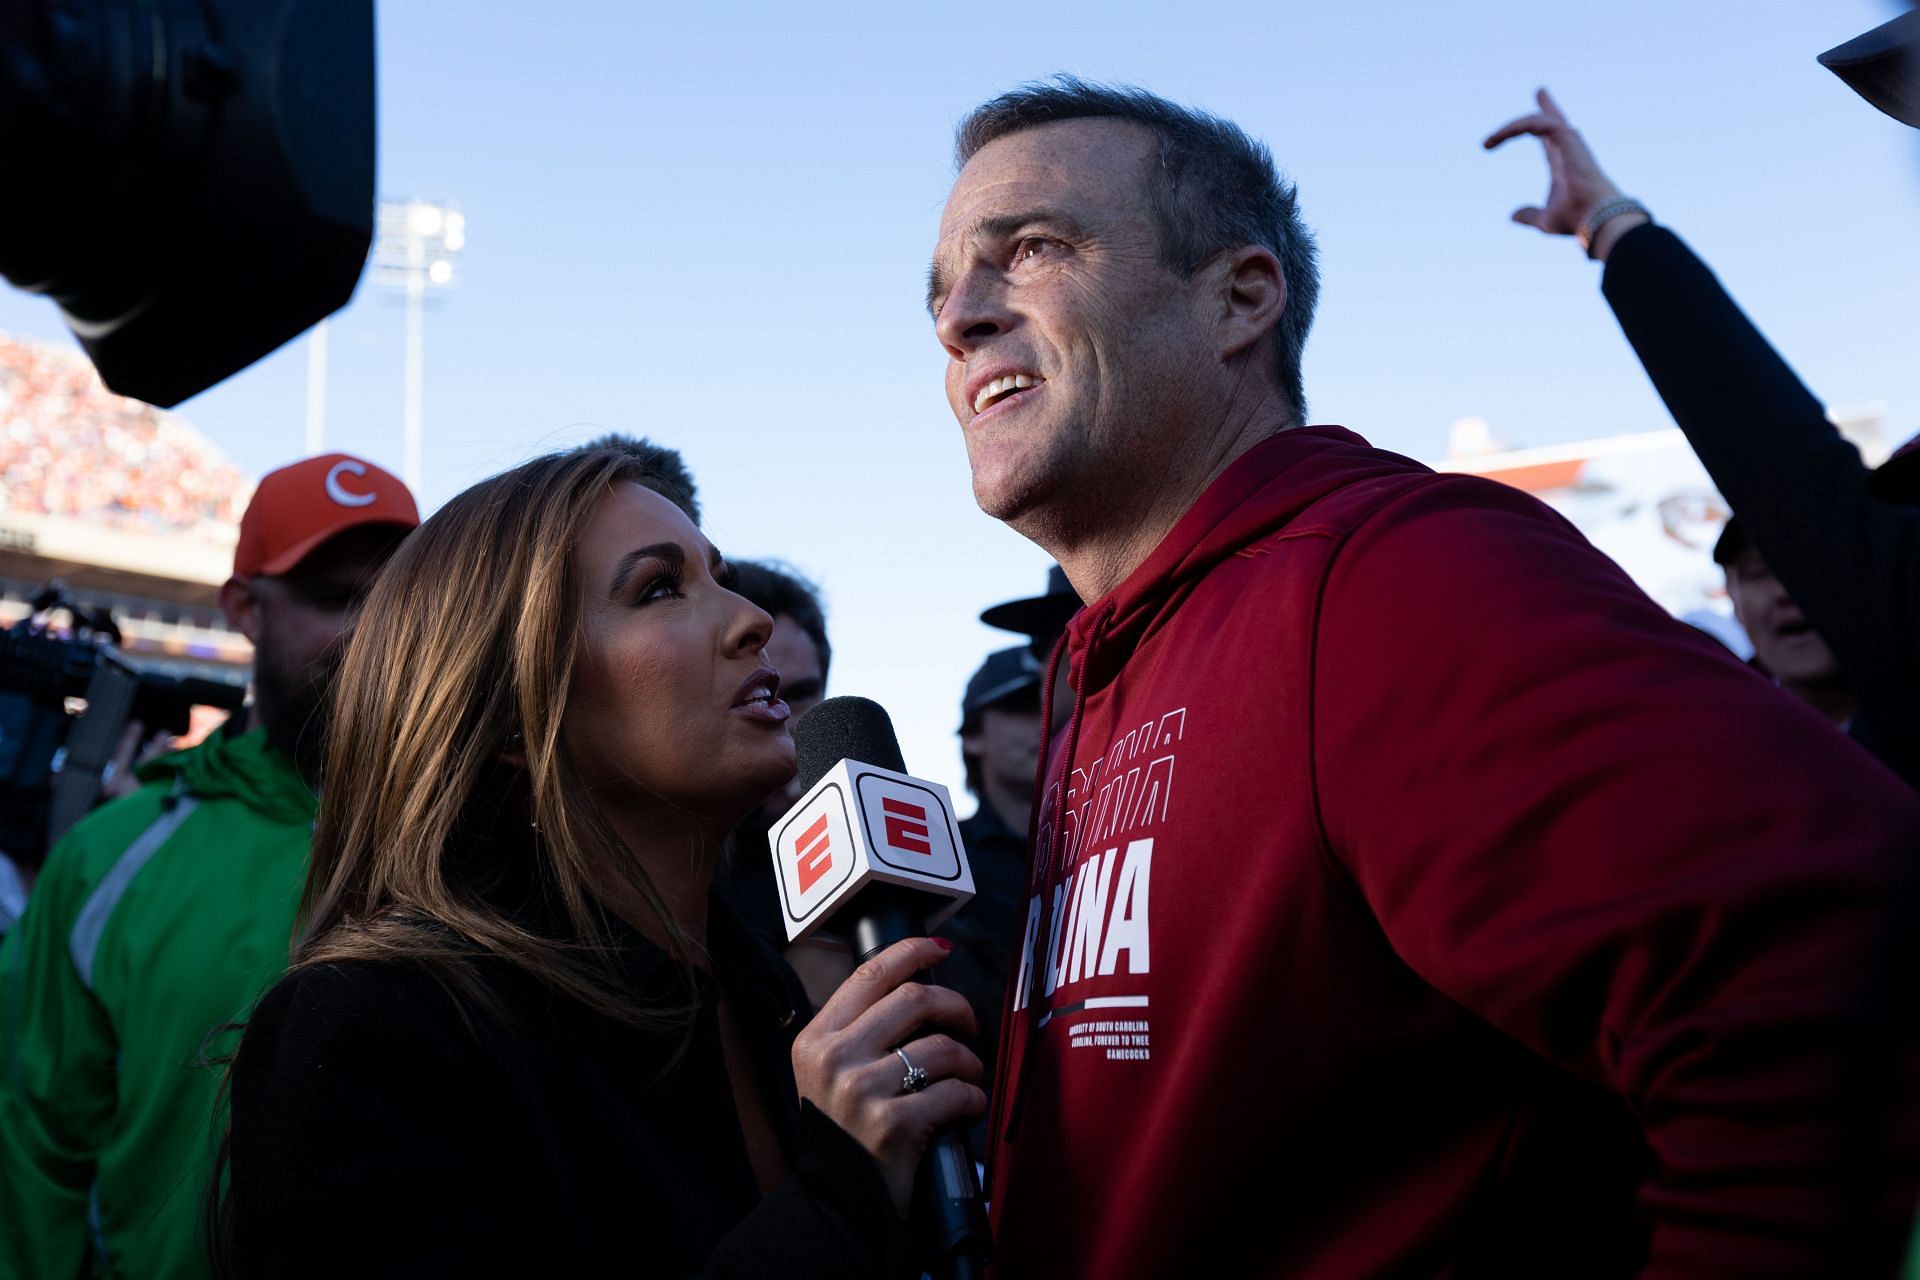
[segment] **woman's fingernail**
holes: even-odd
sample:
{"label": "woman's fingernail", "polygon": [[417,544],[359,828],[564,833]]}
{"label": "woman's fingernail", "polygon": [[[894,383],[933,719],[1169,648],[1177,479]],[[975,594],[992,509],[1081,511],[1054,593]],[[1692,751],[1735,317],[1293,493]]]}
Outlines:
{"label": "woman's fingernail", "polygon": [[950,951],[954,949],[954,942],[946,938],[935,936],[931,940],[942,949],[946,951]]}

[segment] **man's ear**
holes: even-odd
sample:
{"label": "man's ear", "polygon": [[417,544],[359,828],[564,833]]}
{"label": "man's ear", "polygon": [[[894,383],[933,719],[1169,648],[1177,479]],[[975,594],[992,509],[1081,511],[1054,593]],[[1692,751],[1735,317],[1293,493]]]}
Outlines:
{"label": "man's ear", "polygon": [[219,589],[219,604],[228,623],[255,645],[259,644],[260,617],[260,601],[250,580],[235,576],[229,578]]}
{"label": "man's ear", "polygon": [[1288,295],[1283,268],[1274,254],[1264,247],[1250,244],[1228,254],[1221,261],[1222,330],[1221,359],[1230,359],[1255,347],[1275,329],[1286,307]]}

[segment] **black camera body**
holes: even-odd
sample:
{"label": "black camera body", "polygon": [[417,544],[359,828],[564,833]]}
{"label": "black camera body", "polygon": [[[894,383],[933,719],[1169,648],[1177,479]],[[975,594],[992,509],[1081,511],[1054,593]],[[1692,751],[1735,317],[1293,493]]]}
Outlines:
{"label": "black camera body", "polygon": [[[42,592],[29,616],[0,634],[0,850],[27,867],[38,866],[48,849],[97,802],[106,770],[128,722],[138,720],[146,733],[186,733],[195,705],[236,711],[245,703],[245,683],[147,670],[117,651],[118,631],[109,618],[98,618],[74,603],[57,587]],[[35,621],[51,608],[66,608],[77,622],[72,636],[56,634]],[[75,715],[69,703],[84,699],[84,710]]]}
{"label": "black camera body", "polygon": [[349,301],[369,250],[374,216],[373,0],[12,0],[0,6],[0,124],[9,145],[7,199],[0,202],[0,273],[18,287],[53,297],[111,390],[168,408],[272,351]]}

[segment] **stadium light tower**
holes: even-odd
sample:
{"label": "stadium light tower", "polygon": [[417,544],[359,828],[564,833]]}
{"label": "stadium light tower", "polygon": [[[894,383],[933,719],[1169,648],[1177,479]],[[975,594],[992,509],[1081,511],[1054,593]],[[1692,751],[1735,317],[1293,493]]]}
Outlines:
{"label": "stadium light tower", "polygon": [[379,209],[373,258],[375,283],[401,291],[407,310],[404,441],[406,449],[402,476],[417,495],[421,486],[423,312],[428,292],[451,288],[456,282],[455,262],[465,243],[465,218],[459,210],[448,204],[415,199],[382,202]]}

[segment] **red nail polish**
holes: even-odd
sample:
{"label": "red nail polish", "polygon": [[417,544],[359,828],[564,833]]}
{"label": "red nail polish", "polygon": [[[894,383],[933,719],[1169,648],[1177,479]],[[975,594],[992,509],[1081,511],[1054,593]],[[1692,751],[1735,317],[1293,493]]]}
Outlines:
{"label": "red nail polish", "polygon": [[944,950],[949,951],[953,950],[955,945],[952,941],[946,938],[937,936],[932,938],[933,942]]}

